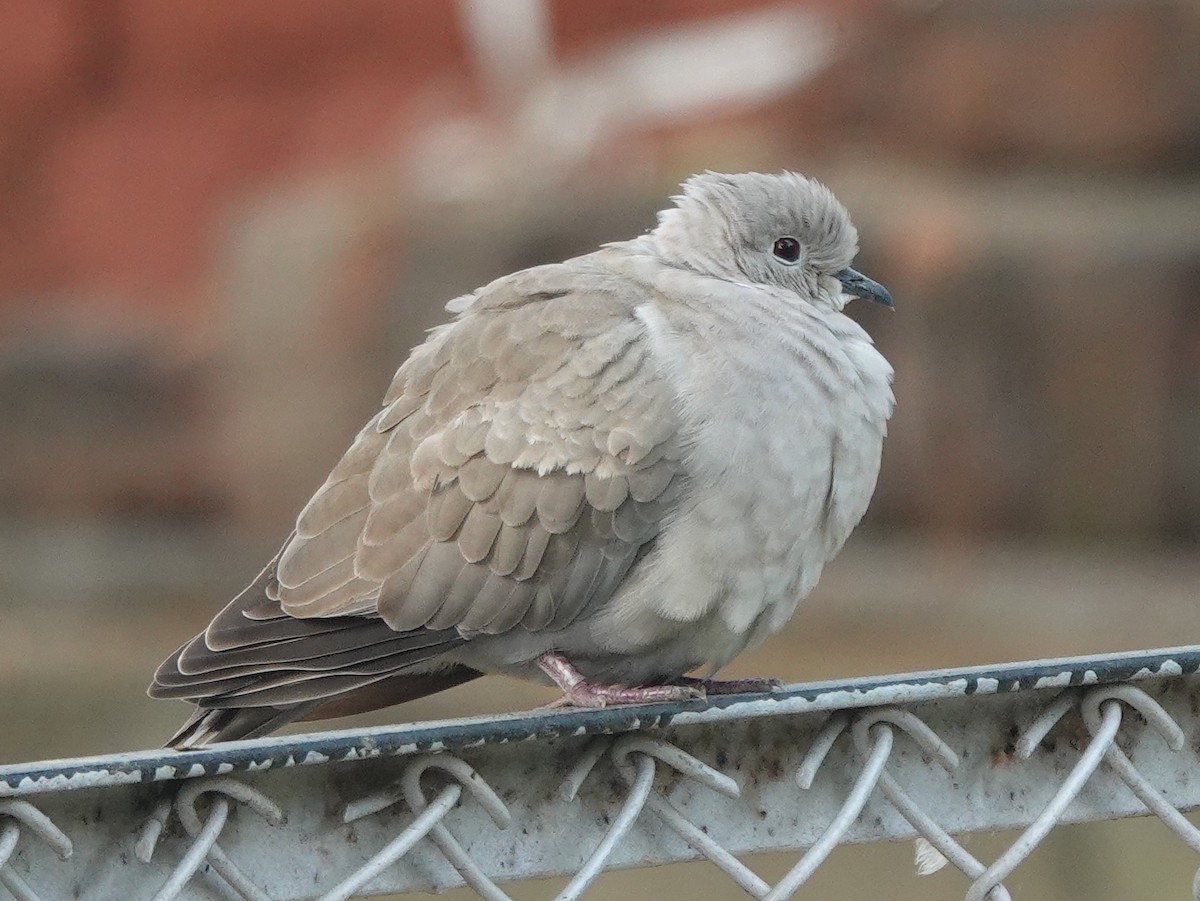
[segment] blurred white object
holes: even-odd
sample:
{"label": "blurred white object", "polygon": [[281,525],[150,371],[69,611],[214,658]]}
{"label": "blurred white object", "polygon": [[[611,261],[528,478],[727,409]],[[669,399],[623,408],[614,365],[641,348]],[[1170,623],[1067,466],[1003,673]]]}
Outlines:
{"label": "blurred white object", "polygon": [[411,181],[433,202],[475,198],[536,183],[539,189],[564,180],[608,138],[653,124],[672,124],[712,115],[715,110],[754,107],[783,95],[822,70],[834,56],[833,22],[820,11],[787,4],[668,29],[647,31],[581,60],[564,63],[553,59],[548,16],[543,0],[511,0],[490,3],[462,0],[463,23],[478,58],[484,84],[495,87],[495,100],[518,107],[500,123],[476,114],[437,118],[411,148]]}

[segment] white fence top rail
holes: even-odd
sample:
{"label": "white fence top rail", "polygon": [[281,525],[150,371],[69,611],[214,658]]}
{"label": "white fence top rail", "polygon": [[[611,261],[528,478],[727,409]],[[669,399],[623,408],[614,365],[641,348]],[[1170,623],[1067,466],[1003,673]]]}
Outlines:
{"label": "white fence top rail", "polygon": [[1173,648],[1043,660],[789,685],[769,694],[716,696],[707,700],[581,710],[547,710],[493,717],[476,717],[230,742],[194,751],[154,750],[0,766],[0,797],[110,785],[182,779],[274,768],[409,754],[554,737],[618,733],[658,727],[719,723],[746,719],[920,702],[955,697],[1106,684],[1200,673],[1200,645]]}

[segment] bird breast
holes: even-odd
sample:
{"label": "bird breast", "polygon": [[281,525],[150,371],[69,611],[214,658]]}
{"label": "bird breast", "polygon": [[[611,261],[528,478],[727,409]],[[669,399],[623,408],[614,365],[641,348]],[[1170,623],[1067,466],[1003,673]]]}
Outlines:
{"label": "bird breast", "polygon": [[713,662],[719,667],[747,645],[780,628],[815,584],[825,563],[836,554],[866,509],[878,475],[882,441],[892,406],[891,369],[861,328],[838,312],[820,310],[792,295],[706,279],[703,293],[682,292],[674,285],[668,296],[694,298],[692,303],[646,305],[638,310],[654,354],[678,392],[689,493],[658,539],[651,579],[642,585],[635,603],[651,605],[664,627],[696,622],[730,637]]}

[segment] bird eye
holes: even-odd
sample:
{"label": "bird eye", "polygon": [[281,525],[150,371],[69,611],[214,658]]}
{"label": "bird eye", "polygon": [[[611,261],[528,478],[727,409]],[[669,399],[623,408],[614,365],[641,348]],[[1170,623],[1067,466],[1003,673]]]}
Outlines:
{"label": "bird eye", "polygon": [[782,262],[789,265],[795,264],[799,261],[801,248],[797,238],[786,236],[777,239],[774,243],[772,249],[773,255]]}

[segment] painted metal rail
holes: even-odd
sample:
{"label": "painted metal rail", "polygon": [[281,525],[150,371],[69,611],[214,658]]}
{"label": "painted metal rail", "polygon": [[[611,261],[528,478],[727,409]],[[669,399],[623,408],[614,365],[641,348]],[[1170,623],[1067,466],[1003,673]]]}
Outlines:
{"label": "painted metal rail", "polygon": [[[578,899],[601,871],[709,857],[746,894],[759,899],[787,899],[806,881],[838,843],[917,838],[925,870],[949,864],[962,870],[967,901],[1008,899],[1003,881],[1059,823],[1151,815],[1199,854],[1200,832],[1181,814],[1200,806],[1200,646],[789,686],[769,694],[597,710],[560,710],[236,742],[192,752],[153,751],[0,767],[0,887],[19,899],[339,899],[468,883],[485,899],[504,899],[503,882],[555,874],[571,877],[559,899]],[[1008,850],[991,863],[975,859],[953,836],[996,828],[1022,830]],[[738,859],[758,851],[795,851],[795,865],[772,886]],[[1200,901],[1200,879],[1190,889]]]}

